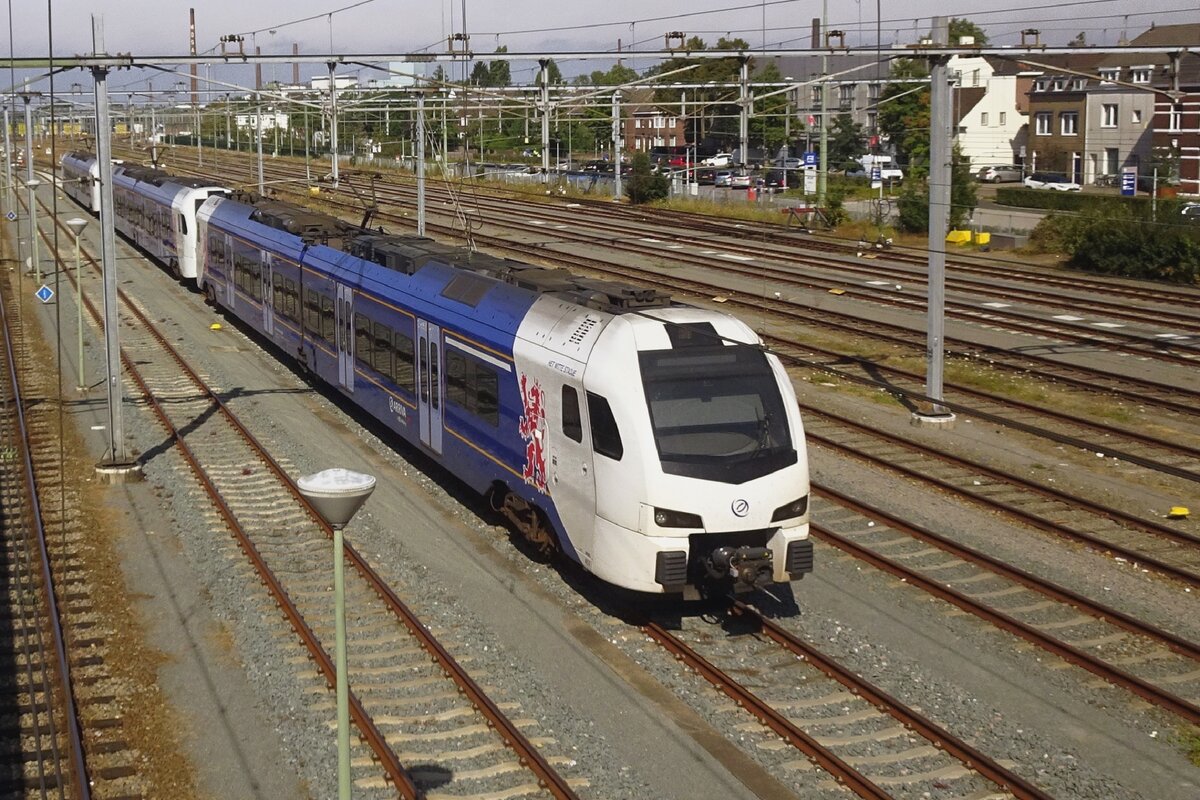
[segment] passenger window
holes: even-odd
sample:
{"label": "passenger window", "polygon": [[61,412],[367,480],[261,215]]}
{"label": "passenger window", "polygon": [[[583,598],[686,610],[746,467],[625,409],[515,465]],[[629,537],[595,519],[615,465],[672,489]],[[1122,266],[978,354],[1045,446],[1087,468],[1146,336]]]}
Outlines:
{"label": "passenger window", "polygon": [[582,442],[582,425],[578,395],[574,387],[563,385],[561,394],[562,412],[562,430],[567,437],[577,442]]}
{"label": "passenger window", "polygon": [[588,392],[587,399],[591,424],[591,431],[594,451],[599,454],[607,456],[619,462],[623,455],[623,447],[619,431],[608,401],[604,397]]}
{"label": "passenger window", "polygon": [[373,366],[372,359],[372,322],[364,315],[357,312],[354,316],[355,328],[355,355],[357,360],[367,366]]}
{"label": "passenger window", "polygon": [[430,350],[430,387],[432,394],[432,399],[431,406],[433,410],[439,409],[441,392],[438,362],[438,349],[435,344]]}

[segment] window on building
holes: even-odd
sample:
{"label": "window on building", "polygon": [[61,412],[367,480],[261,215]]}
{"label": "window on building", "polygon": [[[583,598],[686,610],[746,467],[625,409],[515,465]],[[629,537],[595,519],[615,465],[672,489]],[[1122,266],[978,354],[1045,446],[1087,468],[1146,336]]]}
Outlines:
{"label": "window on building", "polygon": [[1118,172],[1120,167],[1119,158],[1119,152],[1118,148],[1106,148],[1105,153],[1105,175],[1114,175]]}
{"label": "window on building", "polygon": [[880,94],[881,84],[873,83],[868,85],[868,99],[872,102],[878,101]]}
{"label": "window on building", "polygon": [[1056,91],[1061,91],[1066,88],[1067,82],[1065,78],[1056,78],[1053,82],[1053,89]]}
{"label": "window on building", "polygon": [[1118,105],[1114,103],[1107,103],[1102,105],[1102,110],[1101,127],[1112,128],[1117,127],[1118,121]]}
{"label": "window on building", "polygon": [[1069,112],[1060,112],[1060,133],[1065,136],[1070,135],[1072,136],[1078,134],[1078,112],[1073,111]]}
{"label": "window on building", "polygon": [[1039,78],[1034,84],[1034,92],[1042,92],[1046,91],[1049,85],[1049,80],[1044,78]]}
{"label": "window on building", "polygon": [[1045,136],[1051,134],[1052,112],[1037,112],[1035,115],[1035,129],[1036,135]]}
{"label": "window on building", "polygon": [[1118,80],[1120,76],[1120,68],[1101,68],[1099,72],[1102,82],[1107,83]]}
{"label": "window on building", "polygon": [[976,87],[980,86],[980,70],[975,68],[972,72],[971,81],[971,86]]}
{"label": "window on building", "polygon": [[1131,120],[1133,124],[1142,124],[1142,111],[1138,109],[1132,110],[1132,115]]}
{"label": "window on building", "polygon": [[1173,131],[1179,131],[1182,126],[1182,122],[1183,108],[1181,104],[1174,104],[1169,111],[1167,129]]}
{"label": "window on building", "polygon": [[980,118],[980,122],[981,126],[987,126],[989,123],[989,116],[988,112],[981,112]]}
{"label": "window on building", "polygon": [[1071,86],[1073,90],[1080,91],[1085,90],[1088,81],[1084,78],[1077,78],[1072,81]]}
{"label": "window on building", "polygon": [[867,114],[867,126],[869,130],[874,131],[878,130],[878,114],[874,111],[869,111]]}
{"label": "window on building", "polygon": [[1006,125],[1006,112],[998,112],[998,125],[1002,126]]}
{"label": "window on building", "polygon": [[1151,76],[1151,67],[1135,67],[1131,69],[1131,82],[1137,84],[1149,84]]}

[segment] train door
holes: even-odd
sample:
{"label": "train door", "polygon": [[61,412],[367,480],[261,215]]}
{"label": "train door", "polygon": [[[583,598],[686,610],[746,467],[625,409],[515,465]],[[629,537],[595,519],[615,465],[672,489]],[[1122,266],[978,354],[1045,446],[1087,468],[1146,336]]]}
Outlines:
{"label": "train door", "polygon": [[[555,354],[556,367],[563,373],[544,373],[545,395],[543,401],[546,415],[544,436],[546,453],[547,490],[553,499],[571,543],[585,565],[589,564],[594,552],[593,541],[596,507],[596,489],[592,466],[593,459],[586,404],[586,395],[580,379],[584,373],[584,364],[567,359],[560,354]],[[527,386],[538,386],[531,374],[526,381]],[[574,380],[560,380],[566,375],[580,376]],[[525,397],[524,402],[527,410],[532,398]],[[527,387],[527,394],[535,390]]]}
{"label": "train door", "polygon": [[272,289],[273,277],[273,264],[271,252],[261,251],[261,284],[263,320],[263,330],[266,335],[273,336],[274,293]]}
{"label": "train door", "polygon": [[418,406],[421,442],[436,453],[442,454],[442,386],[440,376],[440,327],[423,319],[417,319],[418,344],[417,351]]}
{"label": "train door", "polygon": [[236,271],[235,262],[235,250],[232,237],[226,236],[226,246],[225,274],[227,286],[227,300],[226,305],[228,309],[232,311],[235,306],[236,288],[235,275]]}
{"label": "train door", "polygon": [[355,340],[353,325],[353,287],[338,283],[337,288],[337,301],[335,305],[336,346],[338,353],[338,379],[340,384],[350,392],[354,391],[354,344]]}

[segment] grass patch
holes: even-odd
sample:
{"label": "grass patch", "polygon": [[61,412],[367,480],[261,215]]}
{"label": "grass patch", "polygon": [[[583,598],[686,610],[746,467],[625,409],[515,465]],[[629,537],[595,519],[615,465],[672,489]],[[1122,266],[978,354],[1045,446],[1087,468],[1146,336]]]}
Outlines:
{"label": "grass patch", "polygon": [[1179,740],[1185,751],[1189,760],[1193,765],[1200,766],[1200,727],[1192,726],[1187,728],[1180,733]]}

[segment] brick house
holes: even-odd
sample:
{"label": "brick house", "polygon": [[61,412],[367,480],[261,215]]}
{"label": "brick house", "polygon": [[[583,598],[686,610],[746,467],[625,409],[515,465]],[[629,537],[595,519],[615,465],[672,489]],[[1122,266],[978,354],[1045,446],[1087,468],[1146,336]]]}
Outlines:
{"label": "brick house", "polygon": [[[1144,59],[1149,68],[1148,85],[1163,91],[1153,93],[1153,114],[1151,145],[1155,161],[1171,180],[1178,180],[1178,193],[1194,196],[1200,195],[1200,53],[1185,52],[1178,60],[1178,73],[1173,69],[1171,59],[1166,54]],[[1200,40],[1200,23],[1154,26],[1131,41],[1132,46],[1167,46],[1194,47]],[[1174,96],[1166,92],[1178,92]]]}

